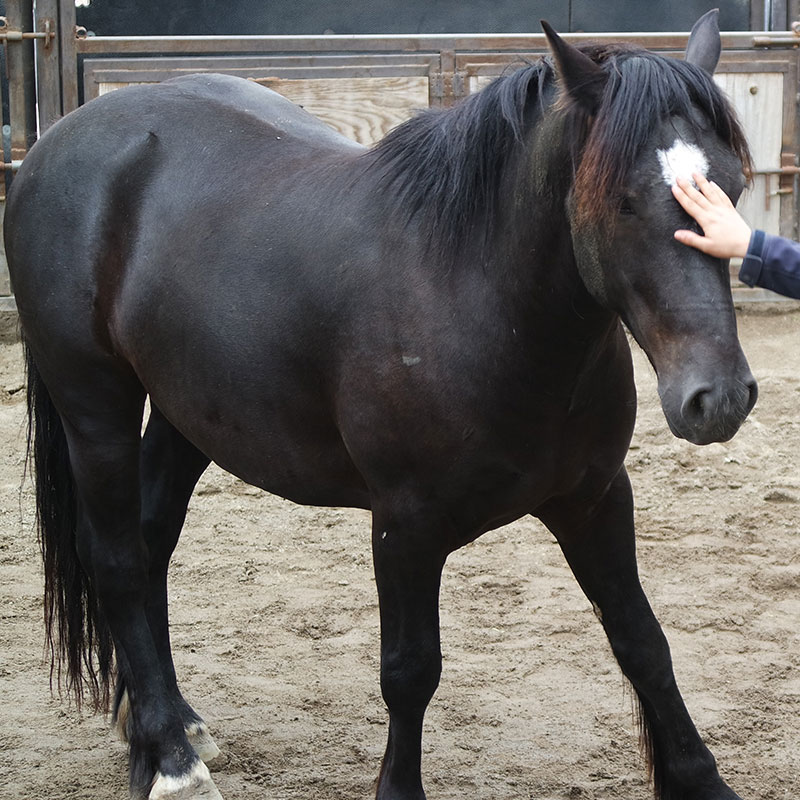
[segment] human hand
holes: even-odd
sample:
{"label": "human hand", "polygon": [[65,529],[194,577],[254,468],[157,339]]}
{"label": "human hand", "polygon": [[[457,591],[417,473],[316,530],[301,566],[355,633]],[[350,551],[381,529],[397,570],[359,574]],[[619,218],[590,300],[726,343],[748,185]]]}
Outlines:
{"label": "human hand", "polygon": [[695,219],[704,232],[703,236],[691,231],[682,229],[675,231],[674,237],[680,242],[717,258],[744,257],[747,253],[752,231],[736,210],[729,198],[721,188],[701,175],[695,174],[693,178],[698,188],[694,187],[687,178],[678,178],[676,183],[672,188],[673,195],[686,212]]}

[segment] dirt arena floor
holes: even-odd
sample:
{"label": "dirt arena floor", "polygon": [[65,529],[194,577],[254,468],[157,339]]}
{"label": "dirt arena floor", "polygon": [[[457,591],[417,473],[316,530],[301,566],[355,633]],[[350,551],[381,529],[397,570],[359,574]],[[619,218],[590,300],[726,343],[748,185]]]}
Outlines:
{"label": "dirt arena floor", "polygon": [[[225,800],[345,800],[370,797],[388,729],[378,684],[378,617],[369,554],[369,519],[364,512],[299,507],[262,493],[212,468],[199,485],[171,571],[172,632],[176,661],[186,695],[209,723],[224,754],[214,776]],[[750,308],[740,314],[741,337],[761,389],[757,407],[733,442],[698,448],[671,437],[658,404],[654,377],[641,352],[636,353],[641,412],[628,462],[634,485],[642,580],[670,641],[679,683],[699,729],[716,755],[721,772],[745,800],[798,800],[800,780],[800,309]],[[630,696],[599,626],[548,532],[531,518],[487,535],[450,558],[441,596],[444,664],[442,683],[426,718],[424,772],[429,800],[644,800],[652,796],[638,751]],[[47,667],[42,663],[41,574],[31,518],[30,484],[21,487],[24,455],[23,378],[18,345],[0,347],[0,799],[8,800],[110,800],[127,797],[126,752],[102,717],[82,716],[49,692]]]}

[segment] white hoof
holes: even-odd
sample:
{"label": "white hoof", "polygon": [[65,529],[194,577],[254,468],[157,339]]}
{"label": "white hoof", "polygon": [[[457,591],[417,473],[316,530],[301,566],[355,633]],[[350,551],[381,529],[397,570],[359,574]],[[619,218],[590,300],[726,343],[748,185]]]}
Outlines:
{"label": "white hoof", "polygon": [[189,773],[183,776],[171,776],[157,773],[155,781],[149,795],[148,800],[222,800],[222,797],[211,778],[208,769],[203,762],[197,762]]}
{"label": "white hoof", "polygon": [[220,750],[209,732],[205,723],[195,723],[186,728],[187,738],[197,754],[207,765],[211,765],[219,759],[220,755]]}

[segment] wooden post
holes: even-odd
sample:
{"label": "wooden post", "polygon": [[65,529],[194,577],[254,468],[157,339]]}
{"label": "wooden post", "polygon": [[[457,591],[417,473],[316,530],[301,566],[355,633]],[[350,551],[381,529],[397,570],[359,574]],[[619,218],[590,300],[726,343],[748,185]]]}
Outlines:
{"label": "wooden post", "polygon": [[776,31],[789,30],[788,9],[788,4],[787,0],[771,0],[770,7],[771,14],[770,25],[770,29]]}
{"label": "wooden post", "polygon": [[55,37],[48,40],[37,40],[36,52],[37,56],[37,97],[39,117],[39,133],[44,133],[62,114],[61,87],[59,17],[58,0],[36,0],[36,32],[53,32]]}
{"label": "wooden post", "polygon": [[[7,39],[5,44],[9,89],[12,159],[22,159],[37,137],[36,110],[36,96],[33,39],[22,39],[11,41]],[[33,3],[26,0],[8,0],[6,5],[7,31],[29,32],[33,31]]]}
{"label": "wooden post", "polygon": [[61,85],[62,111],[65,115],[78,107],[78,72],[76,38],[76,16],[74,0],[59,0],[59,16],[58,37],[60,50],[61,68]]}

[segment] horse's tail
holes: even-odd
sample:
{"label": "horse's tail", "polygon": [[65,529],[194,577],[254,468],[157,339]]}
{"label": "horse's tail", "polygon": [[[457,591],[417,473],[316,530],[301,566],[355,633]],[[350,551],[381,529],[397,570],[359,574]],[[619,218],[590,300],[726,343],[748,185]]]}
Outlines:
{"label": "horse's tail", "polygon": [[63,424],[28,347],[24,344],[27,373],[28,447],[27,455],[28,465],[32,463],[35,482],[37,528],[44,566],[44,616],[47,647],[49,651],[51,688],[55,678],[60,693],[63,684],[79,708],[87,691],[94,709],[108,710],[113,656],[113,642],[88,576],[81,563],[76,548],[77,505],[74,481]]}

